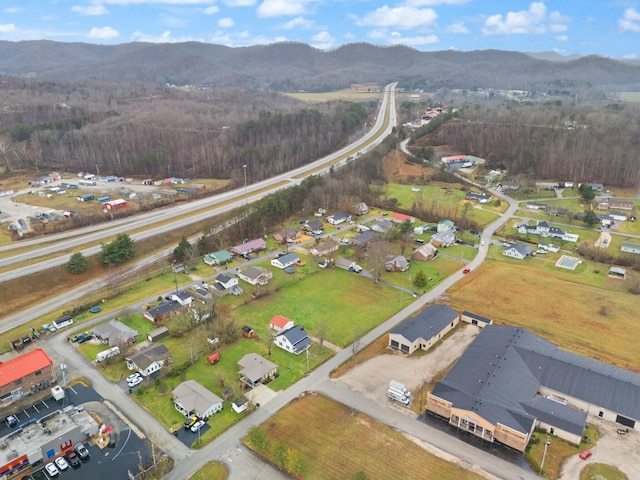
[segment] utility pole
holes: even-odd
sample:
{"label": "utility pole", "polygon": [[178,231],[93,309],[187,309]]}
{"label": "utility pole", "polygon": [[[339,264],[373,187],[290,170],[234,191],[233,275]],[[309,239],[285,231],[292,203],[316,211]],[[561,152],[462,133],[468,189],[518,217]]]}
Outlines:
{"label": "utility pole", "polygon": [[545,443],[543,455],[541,463],[540,468],[539,476],[542,476],[543,467],[545,460],[547,452],[547,449],[550,444],[550,437],[548,436],[546,441]]}
{"label": "utility pole", "polygon": [[242,169],[243,167],[244,174],[244,178],[245,202],[245,206],[249,205],[248,204],[247,187],[247,169],[248,165],[247,164],[243,164]]}

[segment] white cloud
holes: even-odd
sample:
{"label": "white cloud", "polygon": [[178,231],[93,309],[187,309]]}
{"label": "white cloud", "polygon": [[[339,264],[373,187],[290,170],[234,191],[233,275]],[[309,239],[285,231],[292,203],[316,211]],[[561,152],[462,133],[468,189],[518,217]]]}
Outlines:
{"label": "white cloud", "polygon": [[564,42],[568,41],[568,36],[566,35],[559,35],[555,37],[557,41],[562,42]]}
{"label": "white cloud", "polygon": [[226,6],[233,7],[245,7],[254,6],[257,2],[257,0],[225,0],[224,2]]}
{"label": "white cloud", "polygon": [[217,25],[221,28],[228,28],[233,27],[234,23],[233,19],[229,17],[225,17],[218,20]]}
{"label": "white cloud", "polygon": [[313,28],[314,22],[306,19],[302,17],[297,17],[279,26],[282,29],[288,30],[297,28],[302,29],[308,29]]}
{"label": "white cloud", "polygon": [[398,45],[400,44],[410,46],[423,46],[423,45],[439,43],[440,41],[437,36],[432,34],[428,35],[404,36],[399,32],[395,31],[390,31],[386,29],[374,29],[367,36],[372,40],[379,43],[383,43],[391,45]]}
{"label": "white cloud", "polygon": [[552,12],[547,16],[547,6],[542,2],[533,2],[529,5],[529,9],[515,12],[509,12],[504,16],[501,14],[492,15],[487,18],[483,31],[484,35],[536,34],[546,33],[547,31],[560,32],[565,31],[569,28],[564,24],[570,20],[568,17],[562,15],[558,12]]}
{"label": "white cloud", "polygon": [[10,33],[16,31],[15,24],[0,24],[0,33]]}
{"label": "white cloud", "polygon": [[4,9],[3,12],[9,14],[17,14],[22,13],[26,10],[24,8],[18,7],[8,7]]}
{"label": "white cloud", "polygon": [[465,27],[463,22],[459,22],[452,24],[447,27],[446,30],[447,33],[468,34],[470,33],[468,29]]}
{"label": "white cloud", "polygon": [[218,13],[220,9],[219,8],[218,6],[214,5],[213,5],[204,9],[203,13],[206,15],[212,15]]}
{"label": "white cloud", "polygon": [[429,8],[424,9],[406,6],[402,6],[391,8],[385,5],[370,13],[356,22],[358,25],[367,26],[385,27],[403,29],[408,29],[432,26],[438,17],[437,13],[433,9]]}
{"label": "white cloud", "polygon": [[432,6],[446,4],[450,5],[467,3],[471,0],[407,0],[403,3],[407,6],[415,7]]}
{"label": "white cloud", "polygon": [[107,9],[103,5],[95,3],[97,4],[85,5],[74,5],[71,9],[71,11],[77,13],[81,15],[90,16],[97,16],[104,15],[109,13]]}
{"label": "white cloud", "polygon": [[289,40],[285,37],[281,36],[270,38],[262,35],[252,36],[247,30],[239,32],[216,31],[213,35],[208,37],[206,41],[212,43],[219,44],[231,47],[236,47],[256,45],[263,45],[278,42],[283,42]]}
{"label": "white cloud", "polygon": [[210,5],[215,3],[215,0],[100,0],[100,3],[104,4],[125,6],[128,5],[159,4],[168,5],[180,5],[184,6],[203,5]]}
{"label": "white cloud", "polygon": [[627,8],[624,12],[623,18],[619,20],[619,28],[623,31],[629,31],[637,33],[640,33],[640,13],[634,8]]}
{"label": "white cloud", "polygon": [[322,31],[311,37],[311,45],[318,49],[326,50],[332,48],[335,44],[335,38],[327,31]]}
{"label": "white cloud", "polygon": [[88,38],[95,39],[111,39],[119,37],[119,32],[111,27],[102,27],[101,28],[95,27],[92,28],[87,35]]}
{"label": "white cloud", "polygon": [[265,0],[258,6],[258,15],[261,17],[271,17],[287,15],[299,15],[304,14],[307,1],[305,0]]}

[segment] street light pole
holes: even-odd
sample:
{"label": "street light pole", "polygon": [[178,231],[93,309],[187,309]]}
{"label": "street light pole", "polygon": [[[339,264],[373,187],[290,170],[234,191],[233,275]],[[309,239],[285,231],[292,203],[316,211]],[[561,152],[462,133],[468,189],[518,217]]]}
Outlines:
{"label": "street light pole", "polygon": [[545,442],[544,450],[542,460],[541,462],[539,476],[541,476],[542,475],[543,467],[545,460],[547,452],[547,449],[550,444],[550,437],[547,437],[547,439]]}
{"label": "street light pole", "polygon": [[243,167],[244,175],[244,181],[245,199],[245,206],[249,205],[248,204],[247,187],[247,164],[243,164],[242,169]]}

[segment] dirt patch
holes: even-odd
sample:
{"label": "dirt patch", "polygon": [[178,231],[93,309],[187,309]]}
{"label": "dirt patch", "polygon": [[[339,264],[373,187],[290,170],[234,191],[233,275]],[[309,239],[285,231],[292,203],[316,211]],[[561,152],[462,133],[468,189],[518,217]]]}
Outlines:
{"label": "dirt patch", "polygon": [[386,394],[389,380],[393,379],[405,384],[405,386],[417,396],[422,385],[430,382],[433,377],[457,360],[480,331],[477,327],[465,324],[458,327],[456,331],[430,351],[423,355],[416,355],[409,357],[400,353],[377,356],[355,367],[336,380],[345,384],[353,390],[361,393],[366,397],[383,404],[388,402]]}
{"label": "dirt patch", "polygon": [[393,150],[383,159],[383,166],[386,178],[388,178],[390,182],[405,183],[411,179],[421,179],[428,180],[433,175],[434,171],[432,168],[408,162],[406,156],[400,151]]}

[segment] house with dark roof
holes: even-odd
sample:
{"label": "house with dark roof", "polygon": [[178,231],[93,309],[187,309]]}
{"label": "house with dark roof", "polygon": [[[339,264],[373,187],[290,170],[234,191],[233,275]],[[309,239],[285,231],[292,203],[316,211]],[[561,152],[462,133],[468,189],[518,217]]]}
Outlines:
{"label": "house with dark roof", "polygon": [[472,202],[484,204],[488,203],[491,199],[492,198],[488,195],[484,193],[480,193],[471,191],[467,191],[465,195],[465,199],[470,201]]}
{"label": "house with dark roof", "polygon": [[334,214],[326,218],[327,222],[331,224],[332,225],[337,225],[343,223],[347,221],[351,221],[351,214],[348,212],[341,212]]}
{"label": "house with dark roof", "polygon": [[232,276],[225,272],[222,272],[214,277],[215,282],[213,286],[217,291],[221,293],[225,293],[229,291],[234,287],[238,285],[238,281],[237,277]]}
{"label": "house with dark roof", "polygon": [[410,354],[419,349],[426,351],[459,323],[460,315],[449,306],[441,304],[433,304],[428,307],[417,315],[405,320],[389,333],[389,346],[404,353]]}
{"label": "house with dark roof", "polygon": [[621,251],[625,253],[640,254],[640,244],[638,244],[630,242],[622,242],[621,247]]}
{"label": "house with dark roof", "polygon": [[365,247],[369,246],[372,242],[378,238],[376,232],[370,230],[362,233],[351,239],[350,242],[351,245]]}
{"label": "house with dark roof", "polygon": [[540,427],[572,443],[579,444],[588,414],[637,430],[640,425],[640,375],[575,354],[561,350],[555,345],[522,328],[488,325],[480,333],[444,378],[428,395],[426,410],[438,415],[460,429],[491,442],[498,442],[524,452],[534,428]]}
{"label": "house with dark roof", "polygon": [[307,334],[306,330],[302,326],[298,325],[281,332],[274,337],[274,344],[286,351],[298,355],[308,349],[311,345],[311,341]]}
{"label": "house with dark roof", "polygon": [[318,220],[311,220],[302,225],[303,230],[310,232],[316,230],[322,230],[324,229],[324,225],[322,221]]}
{"label": "house with dark roof", "polygon": [[144,312],[144,317],[154,323],[157,323],[167,319],[176,314],[183,308],[178,302],[174,300],[169,300],[171,301],[164,302],[155,307],[149,309]]}
{"label": "house with dark roof", "polygon": [[259,285],[267,285],[269,281],[273,276],[273,273],[269,270],[263,267],[253,266],[239,271],[237,272],[238,278],[254,286]]}
{"label": "house with dark roof", "polygon": [[294,252],[290,252],[285,254],[271,260],[271,265],[277,268],[282,269],[286,268],[295,264],[300,261],[300,257]]}
{"label": "house with dark roof", "polygon": [[516,243],[509,246],[503,248],[502,254],[509,257],[523,260],[534,251],[534,248],[524,243],[520,242],[516,242]]}
{"label": "house with dark roof", "polygon": [[163,344],[156,344],[149,348],[142,350],[136,354],[125,358],[129,370],[139,371],[145,377],[150,375],[160,370],[170,360],[168,348]]}
{"label": "house with dark roof", "polygon": [[171,300],[178,302],[183,307],[191,305],[193,299],[190,293],[185,290],[181,290],[171,294],[170,296]]}
{"label": "house with dark roof", "polygon": [[276,241],[281,244],[293,243],[300,235],[298,230],[294,228],[290,229],[287,229],[276,232],[273,236]]}
{"label": "house with dark roof", "polygon": [[476,314],[468,311],[463,311],[460,317],[460,320],[466,323],[474,325],[480,327],[478,328],[483,328],[488,325],[492,325],[493,321],[490,319]]}
{"label": "house with dark roof", "polygon": [[108,343],[110,347],[126,344],[132,344],[136,342],[139,334],[139,332],[129,327],[116,319],[113,319],[108,322],[93,327],[92,331],[96,339],[97,339],[104,343]]}

